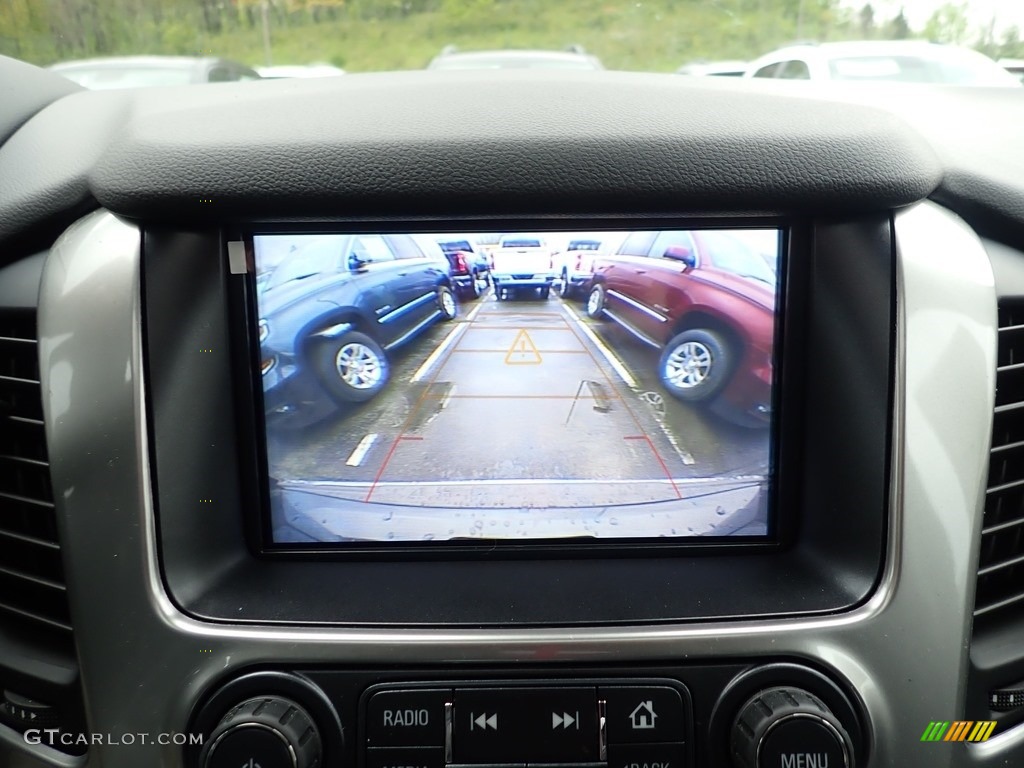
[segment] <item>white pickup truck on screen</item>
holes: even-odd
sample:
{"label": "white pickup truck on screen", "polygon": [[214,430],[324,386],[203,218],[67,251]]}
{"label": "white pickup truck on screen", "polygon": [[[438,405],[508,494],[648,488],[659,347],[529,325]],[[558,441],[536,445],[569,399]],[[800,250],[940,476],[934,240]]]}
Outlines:
{"label": "white pickup truck on screen", "polygon": [[491,252],[491,276],[497,298],[503,300],[511,297],[518,292],[526,290],[539,292],[542,298],[546,298],[555,279],[554,252],[541,237],[533,235],[505,235],[500,240],[497,247]]}

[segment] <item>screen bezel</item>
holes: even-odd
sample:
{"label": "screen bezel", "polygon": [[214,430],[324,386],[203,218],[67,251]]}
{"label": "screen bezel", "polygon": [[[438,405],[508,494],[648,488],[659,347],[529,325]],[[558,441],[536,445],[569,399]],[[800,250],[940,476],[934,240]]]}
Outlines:
{"label": "screen bezel", "polygon": [[[780,523],[791,526],[775,546],[738,544],[578,555],[357,557],[318,553],[264,554],[259,549],[254,478],[253,412],[238,389],[250,378],[246,350],[232,330],[242,308],[231,300],[243,278],[231,272],[225,243],[241,240],[245,231],[273,231],[279,224],[247,218],[202,227],[152,224],[144,226],[140,269],[142,354],[150,483],[160,572],[169,600],[186,615],[212,623],[369,627],[547,627],[622,626],[835,614],[859,606],[873,594],[883,572],[897,468],[893,451],[896,380],[901,368],[897,306],[897,268],[892,211],[790,216],[790,271],[806,282],[789,281],[789,305],[802,325],[791,338],[803,340],[782,384],[790,416],[782,424],[785,451],[778,468],[783,504]],[[701,219],[680,215],[671,220],[736,226],[744,222],[768,224],[782,219],[742,214]],[[652,216],[616,217],[627,228],[642,229]],[[577,226],[582,217],[551,216],[550,228]],[[341,215],[321,232],[354,226]],[[311,226],[281,226],[282,230],[310,231]],[[425,217],[412,225],[427,228]],[[396,228],[410,228],[407,217]]]}
{"label": "screen bezel", "polygon": [[[799,429],[799,376],[786,374],[785,345],[801,348],[801,291],[789,288],[808,279],[794,263],[810,264],[789,258],[796,224],[784,218],[669,218],[627,219],[566,219],[561,221],[505,220],[424,222],[347,222],[343,224],[257,226],[237,231],[247,254],[247,272],[229,282],[232,340],[236,364],[238,416],[256,453],[241,457],[247,508],[254,511],[247,516],[247,537],[254,552],[269,558],[371,559],[380,560],[427,559],[435,560],[551,557],[632,557],[656,554],[684,554],[717,549],[760,551],[788,546],[794,534],[793,500],[778,468],[787,463],[787,452],[797,449],[793,441],[782,437]],[[284,234],[423,234],[463,232],[468,234],[513,231],[559,234],[578,230],[624,234],[637,230],[770,229],[778,231],[778,277],[773,348],[772,420],[769,441],[770,478],[767,499],[767,533],[759,536],[707,536],[667,538],[530,539],[496,539],[431,541],[282,543],[273,541],[266,427],[260,359],[253,237]],[[785,418],[788,430],[779,428]]]}

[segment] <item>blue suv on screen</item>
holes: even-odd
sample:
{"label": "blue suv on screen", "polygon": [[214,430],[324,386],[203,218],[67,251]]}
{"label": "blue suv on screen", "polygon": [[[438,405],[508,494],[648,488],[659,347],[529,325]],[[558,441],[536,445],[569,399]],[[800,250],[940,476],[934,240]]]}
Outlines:
{"label": "blue suv on screen", "polygon": [[268,419],[287,416],[293,426],[312,423],[336,412],[340,405],[369,401],[386,386],[390,372],[388,352],[415,339],[434,322],[451,320],[458,314],[448,261],[438,247],[406,235],[356,234],[317,236],[281,262],[257,288],[260,348],[265,410]]}

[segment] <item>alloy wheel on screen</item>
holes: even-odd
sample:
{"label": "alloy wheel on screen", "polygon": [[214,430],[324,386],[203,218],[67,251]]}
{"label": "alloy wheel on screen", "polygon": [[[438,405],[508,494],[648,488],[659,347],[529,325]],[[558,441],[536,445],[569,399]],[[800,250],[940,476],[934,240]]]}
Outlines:
{"label": "alloy wheel on screen", "polygon": [[696,342],[687,342],[671,355],[666,366],[669,379],[677,386],[684,388],[691,388],[697,386],[707,379],[711,369],[712,361],[710,350],[703,345]]}
{"label": "alloy wheel on screen", "polygon": [[380,362],[375,354],[368,348],[360,344],[350,344],[342,347],[337,356],[337,366],[339,374],[346,383],[357,389],[369,389],[380,381],[381,374]]}

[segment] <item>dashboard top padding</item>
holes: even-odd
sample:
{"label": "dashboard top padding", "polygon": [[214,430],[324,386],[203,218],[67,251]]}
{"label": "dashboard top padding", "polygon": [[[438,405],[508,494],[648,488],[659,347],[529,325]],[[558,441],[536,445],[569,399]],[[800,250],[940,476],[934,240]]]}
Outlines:
{"label": "dashboard top padding", "polygon": [[303,220],[348,218],[655,213],[845,213],[898,207],[927,197],[941,182],[941,165],[931,148],[900,119],[872,106],[825,103],[764,92],[747,84],[706,84],[675,76],[625,73],[407,72],[347,76],[320,80],[231,83],[209,86],[78,93],[45,108],[0,150],[0,243],[36,222],[90,202],[127,217],[166,222],[191,223],[248,219]]}

